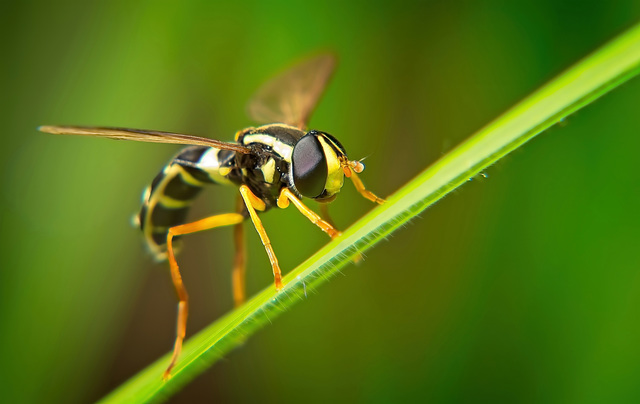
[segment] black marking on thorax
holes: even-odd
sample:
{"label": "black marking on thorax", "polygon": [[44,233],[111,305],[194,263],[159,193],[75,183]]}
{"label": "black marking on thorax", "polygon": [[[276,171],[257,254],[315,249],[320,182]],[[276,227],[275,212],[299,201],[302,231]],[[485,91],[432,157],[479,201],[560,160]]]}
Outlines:
{"label": "black marking on thorax", "polygon": [[238,141],[252,149],[252,154],[238,157],[239,165],[243,170],[243,183],[247,185],[255,195],[265,202],[267,209],[275,205],[278,196],[283,187],[288,186],[289,166],[294,145],[306,133],[296,128],[281,124],[272,124],[250,129],[239,135]]}

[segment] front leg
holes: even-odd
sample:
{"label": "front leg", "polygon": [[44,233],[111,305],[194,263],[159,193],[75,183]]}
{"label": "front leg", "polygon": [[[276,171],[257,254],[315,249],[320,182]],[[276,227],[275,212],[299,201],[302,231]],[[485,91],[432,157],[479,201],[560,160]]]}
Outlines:
{"label": "front leg", "polygon": [[283,188],[277,201],[277,206],[283,209],[289,206],[289,202],[293,202],[293,203],[299,211],[313,223],[326,233],[333,239],[340,236],[342,233],[336,229],[329,223],[321,218],[318,214],[302,203],[302,202],[289,188]]}

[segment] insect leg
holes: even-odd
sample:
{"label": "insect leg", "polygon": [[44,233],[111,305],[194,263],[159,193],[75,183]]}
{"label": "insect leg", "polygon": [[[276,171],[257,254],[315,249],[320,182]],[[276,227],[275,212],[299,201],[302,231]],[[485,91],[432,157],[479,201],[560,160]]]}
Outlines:
{"label": "insect leg", "polygon": [[336,227],[330,215],[328,208],[329,204],[327,203],[321,203],[319,204],[320,208],[320,214],[323,219],[324,220],[328,223],[335,228]]}
{"label": "insect leg", "polygon": [[[329,204],[327,203],[321,203],[320,205],[321,217],[328,223],[335,228],[336,227],[330,216],[328,208]],[[357,251],[353,260],[354,264],[359,264],[364,259],[361,253]]]}
{"label": "insect leg", "polygon": [[[239,223],[234,226],[234,246],[235,248],[234,263],[232,275],[232,287],[235,306],[238,307],[245,301],[245,284],[246,262],[246,254],[244,232],[244,223]],[[238,213],[241,213],[244,207],[243,199],[239,196],[237,205]]]}
{"label": "insect leg", "polygon": [[357,177],[356,173],[352,169],[348,167],[344,167],[345,175],[346,176],[351,179],[356,189],[362,196],[371,201],[382,205],[386,201],[383,199],[378,197],[370,191],[367,190],[361,180]]}
{"label": "insect leg", "polygon": [[213,216],[190,223],[171,227],[168,232],[167,239],[167,250],[172,280],[179,299],[178,307],[177,330],[173,353],[170,364],[163,374],[163,379],[167,380],[170,376],[171,369],[173,368],[181,351],[182,345],[186,330],[186,325],[188,314],[188,295],[183,283],[179,268],[175,258],[172,241],[174,236],[184,235],[227,225],[234,225],[242,222],[244,218],[241,214],[235,213],[231,213]]}
{"label": "insect leg", "polygon": [[341,232],[336,229],[326,221],[322,219],[319,215],[302,203],[302,202],[289,188],[283,188],[277,201],[278,207],[283,209],[289,206],[289,200],[294,204],[299,211],[313,223],[326,233],[333,239],[341,235]]}
{"label": "insect leg", "polygon": [[277,258],[262,223],[257,214],[256,210],[264,210],[265,206],[264,202],[254,195],[246,185],[242,185],[239,190],[249,213],[255,228],[259,235],[268,255],[273,271],[276,290],[280,290],[283,288],[281,271],[278,262]]}

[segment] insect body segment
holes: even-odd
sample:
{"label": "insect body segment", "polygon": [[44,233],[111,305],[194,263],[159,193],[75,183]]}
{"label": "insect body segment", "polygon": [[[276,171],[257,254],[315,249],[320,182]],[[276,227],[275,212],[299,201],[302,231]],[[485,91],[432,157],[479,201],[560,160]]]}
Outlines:
{"label": "insect body segment", "polygon": [[158,260],[166,259],[167,249],[166,250],[168,228],[185,223],[189,208],[204,186],[214,184],[232,184],[238,182],[241,174],[231,168],[235,163],[236,152],[209,147],[198,146],[192,146],[184,149],[170,161],[168,165],[158,174],[143,194],[142,208],[136,218],[136,223],[144,233],[145,240],[150,250]]}
{"label": "insect body segment", "polygon": [[[259,236],[271,263],[276,291],[283,288],[282,273],[273,247],[258,214],[273,207],[286,208],[291,203],[307,218],[332,238],[338,237],[341,233],[332,225],[325,209],[322,218],[302,202],[303,196],[324,203],[333,201],[343,186],[345,176],[351,178],[358,192],[366,198],[379,204],[385,201],[366,189],[357,176],[364,168],[361,162],[348,160],[344,147],[330,134],[306,128],[307,120],[323,92],[335,65],[335,58],[329,54],[323,54],[307,60],[269,81],[259,89],[249,103],[248,109],[251,116],[264,126],[247,128],[237,133],[233,143],[175,133],[113,127],[41,126],[40,131],[56,134],[106,137],[114,139],[190,145],[174,157],[155,178],[143,195],[142,207],[136,218],[136,223],[143,233],[147,244],[157,258],[168,260],[173,283],[179,299],[176,337],[171,361],[164,374],[165,379],[169,378],[179,356],[186,331],[189,301],[175,256],[175,242],[181,236],[222,226],[234,226],[234,242],[236,250],[232,280],[234,300],[237,306],[244,301],[244,287],[245,261],[242,223],[250,218]],[[237,186],[239,191],[237,211],[213,216],[188,223],[186,219],[191,204],[205,186],[215,184]]]}

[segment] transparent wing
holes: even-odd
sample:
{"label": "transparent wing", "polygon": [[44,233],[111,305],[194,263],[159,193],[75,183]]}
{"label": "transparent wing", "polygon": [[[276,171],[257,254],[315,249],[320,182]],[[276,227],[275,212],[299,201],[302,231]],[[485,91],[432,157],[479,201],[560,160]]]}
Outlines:
{"label": "transparent wing", "polygon": [[255,93],[248,103],[248,115],[259,123],[270,123],[281,122],[304,129],[312,112],[323,92],[334,70],[336,63],[335,55],[325,53],[307,59],[269,80]]}
{"label": "transparent wing", "polygon": [[105,137],[110,139],[139,141],[144,142],[195,145],[199,145],[235,151],[240,153],[249,154],[251,150],[243,146],[232,143],[228,143],[206,138],[195,136],[168,132],[112,127],[93,127],[71,126],[40,126],[38,129],[43,132],[54,134],[73,135]]}

